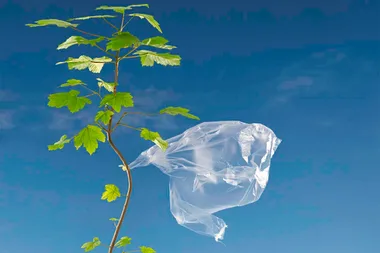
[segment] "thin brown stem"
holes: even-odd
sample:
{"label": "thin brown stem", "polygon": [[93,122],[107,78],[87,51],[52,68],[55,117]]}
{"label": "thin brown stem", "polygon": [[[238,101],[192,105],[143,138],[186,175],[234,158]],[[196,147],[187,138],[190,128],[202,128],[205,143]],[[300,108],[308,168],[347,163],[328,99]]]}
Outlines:
{"label": "thin brown stem", "polygon": [[123,123],[118,123],[118,125],[126,127],[134,130],[141,131],[143,131],[139,128],[133,127]]}
{"label": "thin brown stem", "polygon": [[96,44],[93,45],[105,53],[112,57],[114,57],[116,56],[108,52],[104,49],[98,45]]}
{"label": "thin brown stem", "polygon": [[82,84],[81,86],[86,89],[90,91],[91,92],[93,93],[89,95],[98,95],[100,98],[101,100],[102,98],[100,94],[100,93],[97,92],[87,87],[86,85]]}
{"label": "thin brown stem", "polygon": [[112,118],[112,116],[108,127],[107,136],[108,141],[110,144],[112,148],[122,162],[124,167],[126,168],[128,183],[127,195],[117,224],[108,250],[108,253],[112,253],[119,233],[127,210],[128,208],[132,190],[132,179],[131,170],[125,159],[119,150],[115,145],[113,142],[111,132]]}
{"label": "thin brown stem", "polygon": [[132,58],[136,58],[141,56],[133,56],[127,57],[137,49],[139,48],[139,45],[135,45],[133,49],[131,50],[126,54],[119,59],[123,60],[121,59]]}
{"label": "thin brown stem", "polygon": [[119,29],[109,21],[105,18],[103,18],[104,21],[116,30],[118,31]]}
{"label": "thin brown stem", "polygon": [[100,123],[96,122],[94,123],[97,124],[100,128],[106,132],[107,132],[107,129],[103,127]]}
{"label": "thin brown stem", "polygon": [[76,31],[90,36],[97,37],[102,37],[109,38],[107,37],[96,34],[84,31],[78,28],[71,26],[69,27]]}
{"label": "thin brown stem", "polygon": [[[128,208],[131,196],[132,190],[132,177],[131,170],[128,164],[123,156],[119,150],[115,145],[112,139],[112,126],[113,116],[112,114],[110,120],[108,124],[107,137],[109,143],[112,148],[122,162],[124,168],[125,168],[127,176],[128,185],[126,197],[123,207],[112,238],[110,245],[108,249],[108,253],[112,253],[116,243],[126,212]],[[120,54],[120,50],[116,53],[115,60],[115,73],[114,80],[115,84],[119,83],[118,82],[119,70]],[[120,31],[121,33],[122,29],[124,20],[124,14],[123,14]],[[113,89],[113,93],[116,94],[116,89],[117,85],[116,84]],[[112,109],[114,112],[113,108]]]}
{"label": "thin brown stem", "polygon": [[114,128],[112,128],[111,132],[113,132],[120,123],[123,118],[127,115],[127,112],[124,112],[115,125]]}
{"label": "thin brown stem", "polygon": [[123,29],[130,23],[128,22],[132,22],[131,21],[134,17],[133,15],[122,28]]}
{"label": "thin brown stem", "polygon": [[158,113],[151,113],[137,112],[128,112],[128,114],[133,115],[133,114],[136,115],[149,116],[147,117],[152,116],[157,116],[160,114]]}
{"label": "thin brown stem", "polygon": [[134,56],[126,56],[121,59],[127,59],[140,58],[140,56],[138,55]]}
{"label": "thin brown stem", "polygon": [[120,31],[118,32],[122,32],[124,27],[124,24],[125,14],[123,11],[122,18],[120,27]]}

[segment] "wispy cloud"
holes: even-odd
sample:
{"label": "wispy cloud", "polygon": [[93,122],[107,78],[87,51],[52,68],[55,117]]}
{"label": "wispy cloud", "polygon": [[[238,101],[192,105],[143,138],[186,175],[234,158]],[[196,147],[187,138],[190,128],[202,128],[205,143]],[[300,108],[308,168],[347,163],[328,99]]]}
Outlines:
{"label": "wispy cloud", "polygon": [[14,121],[13,123],[14,110],[0,110],[0,130],[2,130],[13,129],[15,126]]}
{"label": "wispy cloud", "polygon": [[11,102],[17,100],[19,98],[18,94],[15,93],[10,90],[0,89],[0,102]]}
{"label": "wispy cloud", "polygon": [[334,64],[339,62],[346,58],[348,56],[343,52],[339,51],[338,49],[332,48],[324,51],[316,52],[311,55],[311,58],[323,60],[325,61],[324,64]]}
{"label": "wispy cloud", "polygon": [[277,91],[268,102],[265,108],[274,108],[292,102],[294,98],[301,96],[314,96],[319,93],[329,89],[328,84],[329,76],[331,73],[331,67],[338,64],[348,57],[342,50],[334,48],[333,48],[313,53],[303,61],[298,62],[283,69],[280,76],[273,81],[273,83],[276,87]]}
{"label": "wispy cloud", "polygon": [[[14,120],[14,116],[16,112],[15,106],[12,105],[11,109],[0,109],[0,130],[6,130],[13,129],[15,126]],[[4,108],[11,107],[7,105],[7,104],[15,101],[19,99],[19,95],[10,90],[6,89],[0,89],[0,106]],[[0,85],[1,83],[1,75],[0,77]]]}
{"label": "wispy cloud", "polygon": [[296,89],[303,86],[311,86],[313,83],[313,79],[309,76],[299,76],[295,78],[290,80],[285,81],[281,83],[280,82],[279,89],[282,90],[291,90]]}
{"label": "wispy cloud", "polygon": [[53,109],[51,109],[51,115],[50,122],[47,127],[51,130],[73,130],[76,126],[82,127],[93,122],[96,111],[87,109],[74,114],[73,114],[69,112],[57,111]]}
{"label": "wispy cloud", "polygon": [[19,185],[11,185],[0,181],[0,187],[1,191],[0,200],[0,206],[10,206],[11,202],[23,204],[29,204],[32,206],[40,208],[53,205],[57,205],[60,200],[60,195],[56,191],[50,190],[35,190],[27,189]]}

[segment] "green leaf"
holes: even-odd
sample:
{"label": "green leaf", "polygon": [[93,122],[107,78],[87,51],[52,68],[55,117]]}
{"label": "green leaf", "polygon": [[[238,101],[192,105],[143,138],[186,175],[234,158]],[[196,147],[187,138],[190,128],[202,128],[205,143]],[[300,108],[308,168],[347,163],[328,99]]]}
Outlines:
{"label": "green leaf", "polygon": [[56,65],[67,63],[68,67],[71,71],[71,69],[83,70],[87,68],[93,73],[100,73],[105,63],[113,62],[112,61],[112,59],[104,56],[99,58],[93,58],[83,55],[82,55],[78,58],[74,58],[70,57],[65,61],[56,63]]}
{"label": "green leaf", "polygon": [[115,246],[118,248],[124,247],[130,244],[131,244],[131,238],[124,236],[125,237],[121,237],[119,240],[119,241],[116,242]]}
{"label": "green leaf", "polygon": [[43,26],[54,25],[58,27],[66,28],[71,27],[77,27],[78,25],[79,24],[75,24],[67,22],[62,20],[54,19],[43,19],[41,20],[35,21],[35,24],[26,24],[26,26],[31,27],[39,27]]}
{"label": "green leaf", "polygon": [[149,8],[149,5],[147,4],[138,4],[134,5],[131,5],[123,7],[124,6],[101,6],[95,9],[98,10],[111,10],[116,12],[119,13],[123,14],[125,11],[126,10],[132,10],[133,8],[140,7],[144,7]]}
{"label": "green leaf", "polygon": [[101,37],[94,39],[89,40],[81,36],[71,36],[64,42],[60,44],[57,48],[58,50],[65,49],[66,49],[74,45],[89,45],[94,46],[105,39],[104,37]]}
{"label": "green leaf", "polygon": [[133,97],[130,93],[126,92],[115,92],[117,93],[108,94],[102,99],[100,103],[100,107],[103,106],[108,105],[112,107],[115,111],[119,113],[121,111],[121,107],[132,107],[134,106]]}
{"label": "green leaf", "polygon": [[139,50],[134,53],[135,55],[139,55],[140,57],[141,62],[142,66],[153,66],[154,64],[155,63],[166,66],[168,65],[172,66],[176,66],[180,65],[181,57],[178,55],[173,55],[169,53],[158,53],[146,50]]}
{"label": "green leaf", "polygon": [[139,17],[141,19],[145,19],[155,28],[161,33],[162,33],[162,31],[159,24],[154,18],[152,15],[137,13],[132,13],[134,14],[129,14],[129,16],[135,17]]}
{"label": "green leaf", "polygon": [[189,113],[190,110],[185,108],[179,107],[168,107],[161,110],[160,109],[160,114],[168,114],[173,116],[180,115],[184,116],[185,117],[196,120],[200,120],[199,117],[196,116]]}
{"label": "green leaf", "polygon": [[160,148],[165,151],[167,149],[168,145],[168,143],[164,140],[163,140],[158,132],[153,132],[146,128],[142,128],[142,130],[140,134],[140,137],[146,140],[149,140],[153,142]]}
{"label": "green leaf", "polygon": [[95,79],[98,81],[98,86],[100,87],[104,87],[107,91],[112,92],[113,92],[114,87],[118,85],[117,84],[113,82],[112,83],[106,82],[99,78]]}
{"label": "green leaf", "polygon": [[81,81],[82,80],[75,79],[70,79],[66,81],[67,82],[63,84],[58,87],[69,87],[81,85],[85,85],[86,84]]}
{"label": "green leaf", "polygon": [[108,184],[106,185],[105,186],[105,190],[102,195],[101,200],[107,200],[107,202],[111,202],[116,200],[119,197],[121,197],[121,194],[118,187],[116,185],[112,184]]}
{"label": "green leaf", "polygon": [[93,240],[94,241],[84,243],[81,247],[82,248],[83,248],[85,252],[91,251],[95,249],[97,247],[101,245],[101,242],[98,237],[94,237]]}
{"label": "green leaf", "polygon": [[48,145],[48,150],[51,151],[57,150],[59,149],[63,149],[65,144],[66,144],[70,143],[71,139],[67,139],[67,135],[62,135],[64,136],[61,136],[60,140],[56,142],[52,145]]}
{"label": "green leaf", "polygon": [[140,249],[141,253],[155,253],[157,252],[153,249],[149,247],[143,246],[141,246]]}
{"label": "green leaf", "polygon": [[56,108],[61,108],[65,106],[67,106],[70,112],[73,113],[77,112],[84,108],[86,104],[91,104],[92,102],[91,100],[86,97],[79,97],[77,96],[81,93],[79,91],[75,90],[68,91],[70,92],[57,93],[49,95],[48,100],[49,98],[48,106]]}
{"label": "green leaf", "polygon": [[95,121],[99,121],[99,120],[105,124],[106,125],[108,124],[111,118],[111,117],[114,113],[112,111],[108,110],[106,111],[100,111],[96,114],[95,119]]}
{"label": "green leaf", "polygon": [[165,49],[170,50],[176,48],[175,46],[167,45],[165,44],[169,41],[163,37],[159,36],[155,36],[157,37],[153,37],[145,39],[141,42],[142,45],[154,47],[162,49]]}
{"label": "green leaf", "polygon": [[122,32],[109,39],[109,42],[107,43],[106,50],[109,51],[107,50],[117,51],[123,48],[127,48],[133,46],[131,45],[137,44],[139,43],[139,39],[133,35],[128,32]]}
{"label": "green leaf", "polygon": [[115,222],[119,220],[118,218],[111,218],[108,220]]}
{"label": "green leaf", "polygon": [[91,15],[93,16],[88,16],[73,18],[69,19],[69,21],[80,20],[96,19],[101,18],[114,18],[117,16],[111,15]]}
{"label": "green leaf", "polygon": [[74,138],[74,144],[77,150],[83,145],[87,152],[91,155],[95,152],[98,147],[98,141],[103,142],[105,142],[106,138],[102,131],[102,129],[97,126],[92,125],[88,125],[79,132]]}

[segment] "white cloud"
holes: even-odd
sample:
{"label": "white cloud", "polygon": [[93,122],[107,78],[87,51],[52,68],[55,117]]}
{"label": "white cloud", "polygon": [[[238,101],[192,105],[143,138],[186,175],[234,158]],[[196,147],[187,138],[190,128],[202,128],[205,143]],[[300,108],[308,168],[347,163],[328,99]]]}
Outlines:
{"label": "white cloud", "polygon": [[311,77],[307,76],[299,76],[293,79],[282,82],[279,86],[279,89],[284,90],[289,90],[296,89],[303,86],[310,86],[313,84],[313,80]]}
{"label": "white cloud", "polygon": [[277,91],[264,107],[264,109],[273,108],[287,104],[293,101],[294,98],[305,95],[310,96],[314,96],[320,92],[324,92],[330,89],[329,82],[328,82],[333,66],[339,64],[348,56],[339,49],[331,48],[326,50],[312,53],[309,57],[302,61],[298,62],[283,69],[283,70],[279,77],[274,80],[273,84],[277,86]]}

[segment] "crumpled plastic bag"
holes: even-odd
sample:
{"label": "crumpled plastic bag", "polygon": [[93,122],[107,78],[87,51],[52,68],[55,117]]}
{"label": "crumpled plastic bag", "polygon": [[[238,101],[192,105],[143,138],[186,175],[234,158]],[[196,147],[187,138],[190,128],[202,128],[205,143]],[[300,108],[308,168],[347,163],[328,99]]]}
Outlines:
{"label": "crumpled plastic bag", "polygon": [[141,153],[139,157],[129,165],[131,169],[152,164],[170,177],[170,209],[177,223],[197,233],[213,237],[217,241],[223,240],[227,226],[225,222],[213,214],[221,210],[249,204],[258,200],[266,187],[268,181],[271,158],[281,141],[272,130],[261,124],[249,124],[237,121],[220,121],[216,122],[205,122],[195,126],[178,135],[167,140],[169,145],[166,151],[162,151],[158,146],[154,146]]}

